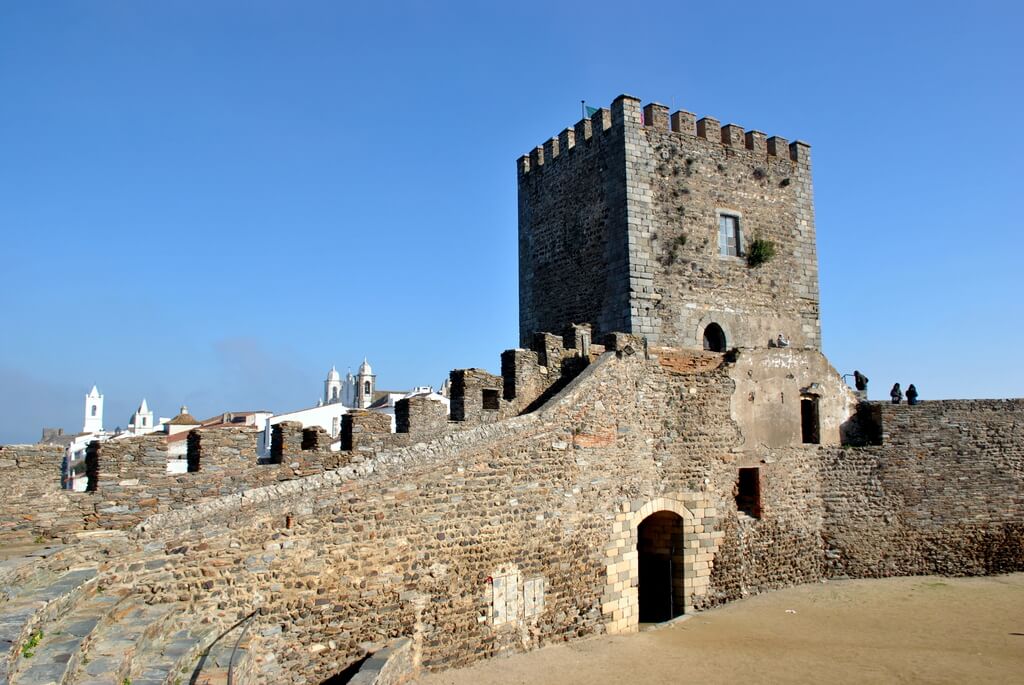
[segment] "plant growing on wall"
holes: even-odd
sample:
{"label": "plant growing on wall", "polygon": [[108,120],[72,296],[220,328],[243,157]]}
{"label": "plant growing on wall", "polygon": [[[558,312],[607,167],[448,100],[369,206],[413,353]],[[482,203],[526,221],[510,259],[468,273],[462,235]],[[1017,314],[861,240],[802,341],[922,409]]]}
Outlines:
{"label": "plant growing on wall", "polygon": [[755,268],[771,260],[775,255],[775,245],[774,241],[756,238],[749,244],[747,254],[748,267]]}
{"label": "plant growing on wall", "polygon": [[678,255],[678,251],[686,244],[686,235],[679,235],[669,243],[669,248],[662,260],[663,265],[670,266],[675,263]]}

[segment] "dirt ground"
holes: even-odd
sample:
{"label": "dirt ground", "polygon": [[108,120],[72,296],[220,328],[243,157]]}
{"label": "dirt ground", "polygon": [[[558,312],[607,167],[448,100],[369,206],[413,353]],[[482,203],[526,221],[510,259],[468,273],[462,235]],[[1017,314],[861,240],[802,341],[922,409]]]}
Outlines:
{"label": "dirt ground", "polygon": [[467,668],[427,676],[422,682],[431,685],[476,685],[526,683],[591,684],[728,683],[1024,683],[1024,573],[984,578],[921,577],[827,582],[767,593],[627,636],[602,636],[481,662]]}

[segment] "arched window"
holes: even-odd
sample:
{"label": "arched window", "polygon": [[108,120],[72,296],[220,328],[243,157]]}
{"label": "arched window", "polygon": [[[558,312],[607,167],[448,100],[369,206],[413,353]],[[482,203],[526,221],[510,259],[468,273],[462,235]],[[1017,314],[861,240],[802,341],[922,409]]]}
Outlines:
{"label": "arched window", "polygon": [[337,400],[339,395],[339,389],[335,387],[335,388],[332,389],[332,395],[331,399],[333,400]]}
{"label": "arched window", "polygon": [[144,416],[141,421],[141,425],[145,428],[147,424],[147,420]]}
{"label": "arched window", "polygon": [[91,408],[91,416],[94,417],[97,415],[97,405],[92,405]]}
{"label": "arched window", "polygon": [[370,381],[364,381],[364,394],[369,394],[371,391],[371,385]]}
{"label": "arched window", "polygon": [[726,352],[726,338],[723,329],[716,323],[710,323],[705,329],[703,335],[703,349],[715,352]]}

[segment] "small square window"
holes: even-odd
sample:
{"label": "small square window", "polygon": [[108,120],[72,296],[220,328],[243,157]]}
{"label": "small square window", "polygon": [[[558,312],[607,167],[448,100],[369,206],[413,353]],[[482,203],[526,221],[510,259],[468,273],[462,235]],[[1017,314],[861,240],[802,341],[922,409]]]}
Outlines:
{"label": "small square window", "polygon": [[734,215],[724,214],[719,214],[719,241],[720,255],[725,256],[733,256],[738,257],[742,256],[742,236],[740,226],[739,217]]}
{"label": "small square window", "polygon": [[500,409],[499,395],[499,391],[495,389],[482,389],[482,408],[485,410],[494,411]]}

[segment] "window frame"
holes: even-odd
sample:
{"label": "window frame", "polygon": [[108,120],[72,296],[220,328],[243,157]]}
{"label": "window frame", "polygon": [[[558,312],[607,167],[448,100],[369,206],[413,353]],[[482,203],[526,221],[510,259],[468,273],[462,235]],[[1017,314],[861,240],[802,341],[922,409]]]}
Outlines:
{"label": "window frame", "polygon": [[[717,208],[716,211],[718,242],[718,257],[725,259],[733,259],[742,260],[746,254],[743,242],[744,233],[743,224],[744,223],[742,213],[735,210],[723,208]],[[731,254],[722,250],[728,247],[728,236],[726,235],[726,242],[723,246],[723,221],[731,218],[734,222],[734,235],[736,250],[736,254]]]}

